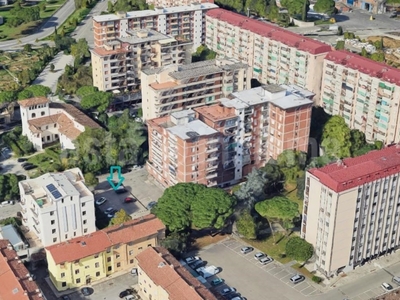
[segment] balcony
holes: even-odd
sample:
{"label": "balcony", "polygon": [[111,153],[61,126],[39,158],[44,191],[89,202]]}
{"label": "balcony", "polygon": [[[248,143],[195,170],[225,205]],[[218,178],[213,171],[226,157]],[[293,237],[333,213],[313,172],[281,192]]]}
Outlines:
{"label": "balcony", "polygon": [[206,179],[212,179],[217,177],[218,175],[218,173],[216,172],[211,172],[213,173],[209,173],[206,175]]}
{"label": "balcony", "polygon": [[219,146],[215,146],[213,147],[207,147],[206,152],[207,153],[211,153],[219,151]]}
{"label": "balcony", "polygon": [[207,182],[207,186],[209,187],[216,186],[218,184],[217,181],[208,180]]}
{"label": "balcony", "polygon": [[217,162],[213,162],[215,163],[211,163],[207,164],[206,169],[206,171],[209,171],[217,169],[219,165]]}
{"label": "balcony", "polygon": [[217,138],[213,138],[215,139],[211,139],[206,142],[209,144],[218,143],[219,141],[219,139]]}
{"label": "balcony", "polygon": [[213,161],[218,160],[219,156],[218,154],[211,154],[210,156],[209,154],[206,160],[208,162],[209,162]]}

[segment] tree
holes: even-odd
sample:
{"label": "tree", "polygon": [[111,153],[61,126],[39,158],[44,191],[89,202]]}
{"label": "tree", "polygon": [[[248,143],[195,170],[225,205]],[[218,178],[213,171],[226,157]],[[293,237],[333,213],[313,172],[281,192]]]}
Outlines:
{"label": "tree", "polygon": [[302,21],[307,21],[307,17],[309,9],[310,2],[308,1],[310,0],[303,0],[302,17]]}
{"label": "tree", "polygon": [[122,224],[126,222],[131,220],[132,218],[131,216],[127,214],[127,213],[124,209],[120,209],[120,210],[116,212],[114,216],[111,220],[110,225],[117,225]]}
{"label": "tree", "polygon": [[309,4],[310,4],[308,0],[283,0],[281,1],[280,2],[282,7],[285,7],[288,11],[289,15],[293,16],[298,15],[300,15],[303,20],[304,14],[306,18],[309,8]]}
{"label": "tree", "polygon": [[83,109],[95,109],[99,112],[104,112],[109,106],[111,102],[112,98],[112,94],[108,92],[105,92],[99,91],[92,94],[87,95],[83,97],[80,104]]}
{"label": "tree", "polygon": [[114,11],[114,7],[111,1],[108,1],[107,6],[108,4],[107,8],[108,6],[107,10],[109,13],[113,13]]}
{"label": "tree", "polygon": [[294,218],[299,215],[299,207],[297,203],[291,201],[285,197],[277,196],[267,200],[260,202],[255,205],[255,210],[263,217],[267,219],[270,224],[274,221],[279,221],[283,226],[286,230],[291,228],[294,226],[293,222]]}
{"label": "tree", "polygon": [[383,51],[379,51],[379,52],[372,53],[369,58],[375,61],[380,62],[385,62],[386,58],[385,60],[385,55]]}
{"label": "tree", "polygon": [[352,129],[354,130],[350,130],[351,151],[352,154],[359,150],[360,149],[365,146],[366,142],[365,135],[364,133],[356,129]]}
{"label": "tree", "polygon": [[93,86],[85,86],[81,87],[76,91],[76,95],[82,99],[82,98],[87,96],[98,92],[98,88]]}
{"label": "tree", "polygon": [[232,214],[234,207],[236,203],[234,198],[221,189],[213,188],[209,188],[203,185],[192,183],[179,183],[166,189],[154,208],[154,212],[158,218],[160,218],[170,231],[182,231],[187,229],[192,226],[201,229],[210,227],[219,228],[223,227],[227,218]]}
{"label": "tree", "polygon": [[360,54],[362,56],[368,58],[368,53],[366,49],[364,48],[366,47],[363,47]]}
{"label": "tree", "polygon": [[289,149],[290,150],[285,150],[279,155],[277,159],[277,163],[280,169],[283,173],[285,177],[285,182],[295,182],[298,177],[302,175],[302,171],[305,169],[305,165],[307,158],[307,154],[303,152]]}
{"label": "tree", "polygon": [[17,100],[17,96],[16,92],[10,91],[6,91],[4,92],[0,92],[0,103],[11,102]]}
{"label": "tree", "polygon": [[338,36],[342,36],[343,34],[343,30],[342,26],[338,26],[338,30],[337,34]]}
{"label": "tree", "polygon": [[249,210],[245,210],[245,211],[241,213],[236,222],[236,226],[239,234],[248,239],[256,239],[257,237],[257,225],[254,219],[251,215]]}
{"label": "tree", "polygon": [[332,15],[334,14],[336,9],[335,6],[335,1],[333,0],[317,0],[314,6],[314,11],[318,12],[319,13],[330,15]]}
{"label": "tree", "polygon": [[92,173],[89,172],[89,173],[84,174],[85,184],[89,186],[94,186],[98,184],[99,182],[98,178]]}
{"label": "tree", "polygon": [[270,0],[269,4],[267,8],[267,14],[270,21],[276,22],[279,18],[279,9],[277,5],[275,0]]}
{"label": "tree", "polygon": [[312,257],[314,251],[312,245],[303,239],[299,237],[293,237],[288,240],[288,241],[285,247],[286,253],[288,256],[298,261],[305,262]]}
{"label": "tree", "polygon": [[41,12],[45,12],[46,8],[46,2],[40,2],[39,4],[39,8]]}
{"label": "tree", "polygon": [[325,125],[323,129],[322,141],[321,145],[324,149],[326,155],[335,157],[340,159],[352,156],[351,155],[351,136],[349,128],[342,117],[338,116],[332,116],[329,120]]}
{"label": "tree", "polygon": [[87,39],[81,38],[83,39],[79,39],[78,42],[71,45],[71,55],[75,57],[79,64],[86,58],[90,57],[90,53],[88,44],[86,40]]}
{"label": "tree", "polygon": [[52,62],[50,65],[50,72],[54,72],[55,70],[55,66]]}
{"label": "tree", "polygon": [[266,173],[261,170],[257,169],[253,169],[252,172],[247,175],[246,179],[247,179],[245,183],[241,185],[240,189],[234,193],[234,194],[239,201],[244,202],[251,209],[254,205],[254,204],[266,198],[267,194],[266,193],[266,186],[268,183],[268,179]]}
{"label": "tree", "polygon": [[28,91],[32,93],[32,97],[47,97],[50,93],[51,95],[51,90],[49,87],[41,85],[33,85],[24,89],[24,91]]}
{"label": "tree", "polygon": [[6,200],[15,200],[19,198],[19,191],[18,182],[25,179],[25,176],[18,176],[15,174],[6,174],[4,175],[0,175],[0,202],[2,202]]}
{"label": "tree", "polygon": [[344,50],[345,48],[345,41],[341,40],[339,42],[338,40],[335,46],[335,49],[338,50]]}
{"label": "tree", "polygon": [[32,51],[32,45],[30,44],[25,44],[23,48],[23,51],[28,53]]}
{"label": "tree", "polygon": [[178,257],[185,253],[187,249],[187,244],[189,236],[189,234],[188,233],[176,232],[172,232],[167,235],[166,238],[160,241],[162,247],[163,246],[164,247],[176,257]]}

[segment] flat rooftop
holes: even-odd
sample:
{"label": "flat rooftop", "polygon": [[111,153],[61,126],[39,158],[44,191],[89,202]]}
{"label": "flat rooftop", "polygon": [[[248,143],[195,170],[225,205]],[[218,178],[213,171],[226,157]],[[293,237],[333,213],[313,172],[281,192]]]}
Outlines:
{"label": "flat rooftop", "polygon": [[138,30],[129,30],[127,31],[128,37],[119,37],[116,39],[124,43],[135,44],[165,40],[171,40],[176,41],[172,37],[150,29],[142,29]]}
{"label": "flat rooftop", "polygon": [[[201,115],[213,121],[214,122],[231,119],[233,118],[237,118],[237,116],[235,112],[235,109],[229,107],[222,104],[216,104],[214,105],[204,106],[193,109]],[[231,101],[231,100],[224,98],[224,99],[220,99],[220,101],[226,99],[226,100]]]}
{"label": "flat rooftop", "polygon": [[103,22],[120,20],[125,19],[137,18],[154,16],[171,14],[185,12],[189,12],[199,10],[206,10],[218,8],[218,6],[212,3],[203,3],[201,4],[193,4],[189,6],[181,6],[165,8],[156,8],[153,10],[134,11],[128,12],[124,15],[111,14],[94,16],[93,19],[96,22]]}
{"label": "flat rooftop", "polygon": [[167,129],[170,133],[178,137],[183,140],[185,140],[203,136],[213,135],[214,134],[219,132],[207,125],[201,121],[196,119],[192,121],[185,124],[179,125],[177,125],[169,123]]}

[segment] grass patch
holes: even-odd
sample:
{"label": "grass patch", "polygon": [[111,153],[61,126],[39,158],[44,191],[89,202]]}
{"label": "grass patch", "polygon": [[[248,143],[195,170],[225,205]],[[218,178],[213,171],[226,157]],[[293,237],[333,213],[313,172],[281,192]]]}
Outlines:
{"label": "grass patch", "polygon": [[[284,236],[285,235],[281,233],[275,234],[275,239],[271,236],[263,240],[250,240],[244,239],[245,242],[254,247],[265,253],[283,264],[289,263],[292,259],[286,256],[285,249],[287,242],[289,238]],[[279,243],[275,243],[275,241],[278,242]]]}
{"label": "grass patch", "polygon": [[212,244],[214,244],[226,238],[228,236],[219,234],[213,237],[211,236],[206,236],[196,239],[195,243],[192,245],[197,249],[201,249]]}
{"label": "grass patch", "polygon": [[312,279],[314,275],[314,274],[309,271],[309,270],[304,267],[302,267],[302,265],[298,263],[295,264],[291,266],[291,267],[297,271],[299,273],[300,273],[306,277],[309,277],[307,278]]}
{"label": "grass patch", "polygon": [[328,24],[330,25],[335,24],[333,23],[329,20],[317,20],[313,22],[315,23],[313,24],[317,25],[321,25]]}
{"label": "grass patch", "polygon": [[61,171],[64,169],[62,165],[60,159],[60,155],[61,151],[59,145],[54,146],[45,149],[45,152],[40,153],[29,158],[28,162],[38,166],[38,168],[31,171],[28,175],[32,178],[35,178],[49,172],[56,172]]}
{"label": "grass patch", "polygon": [[298,204],[299,208],[299,213],[302,214],[303,208],[303,200],[299,199],[297,196],[297,187],[296,183],[286,183],[285,186],[285,191],[284,196],[288,198],[290,200]]}

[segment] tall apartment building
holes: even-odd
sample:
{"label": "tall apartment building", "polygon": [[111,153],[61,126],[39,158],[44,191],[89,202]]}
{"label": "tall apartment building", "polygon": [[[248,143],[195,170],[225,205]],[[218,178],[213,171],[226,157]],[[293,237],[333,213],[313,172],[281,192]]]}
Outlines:
{"label": "tall apartment building", "polygon": [[348,158],[326,166],[307,171],[306,176],[304,199],[303,218],[301,233],[304,238],[314,246],[316,257],[315,267],[327,276],[337,275],[341,271],[348,271],[365,263],[399,248],[400,242],[399,220],[400,206],[399,194],[400,190],[400,145],[395,145],[354,158]]}
{"label": "tall apartment building", "polygon": [[253,67],[253,77],[263,84],[295,84],[311,91],[319,98],[324,56],[333,49],[326,44],[288,31],[277,26],[252,19],[239,14],[222,9],[215,9],[206,13],[206,46],[220,55],[235,58]]}
{"label": "tall apartment building", "polygon": [[164,8],[155,8],[154,10],[134,11],[125,13],[121,12],[113,14],[93,16],[93,22],[94,44],[96,48],[108,42],[122,37],[128,37],[128,30],[151,29],[174,37],[178,36],[193,43],[193,48],[195,49],[205,42],[205,13],[209,10],[219,7],[212,3],[203,3],[201,4],[194,4],[187,6],[183,6]]}
{"label": "tall apartment building", "polygon": [[374,61],[346,51],[332,51],[326,57],[324,63],[321,96],[319,105],[329,114],[342,116],[351,129],[357,129],[365,133],[368,142],[379,140],[387,144],[400,141],[400,120],[399,116],[400,102],[400,70],[391,67],[385,64]]}
{"label": "tall apartment building", "polygon": [[271,158],[276,158],[284,149],[294,149],[307,152],[313,93],[294,86],[283,86],[269,85],[231,94],[233,99],[222,98],[218,104],[173,113],[169,116],[148,120],[149,144],[149,160],[147,167],[150,175],[163,185],[168,187],[179,182],[194,182],[211,186],[224,186],[233,184],[238,182],[251,171],[253,167],[261,167]]}
{"label": "tall apartment building", "polygon": [[46,248],[46,256],[48,264],[49,277],[54,286],[58,291],[62,291],[90,284],[98,280],[104,279],[109,276],[117,272],[125,271],[137,266],[136,256],[149,247],[158,246],[160,241],[165,238],[165,225],[153,215],[148,215],[137,219],[131,220],[122,224],[111,226],[87,235],[73,239],[67,242],[57,244]]}
{"label": "tall apartment building", "polygon": [[83,175],[80,169],[76,168],[59,173],[49,173],[33,179],[24,180],[19,182],[19,187],[21,199],[22,217],[22,224],[35,233],[40,240],[44,247],[69,240],[96,231],[95,220],[94,196],[85,184]]}
{"label": "tall apartment building", "polygon": [[147,29],[139,30],[127,30],[128,37],[118,38],[112,41],[107,42],[100,47],[97,47],[91,50],[91,56],[93,80],[93,85],[102,91],[123,90],[136,90],[140,89],[140,73],[141,69],[150,68],[155,68],[173,64],[186,64],[191,62],[191,53],[192,43]]}
{"label": "tall apartment building", "polygon": [[189,6],[193,4],[206,3],[214,3],[214,1],[212,0],[165,0],[146,0],[146,3],[150,5],[153,5],[153,7],[161,7],[165,8],[172,7],[185,6]]}
{"label": "tall apartment building", "polygon": [[143,118],[146,120],[167,115],[172,112],[214,103],[219,99],[227,96],[233,92],[243,90],[251,87],[251,68],[247,65],[232,59],[219,59],[193,63],[186,65],[173,65],[163,68],[143,70],[141,75],[142,91],[142,100]]}

